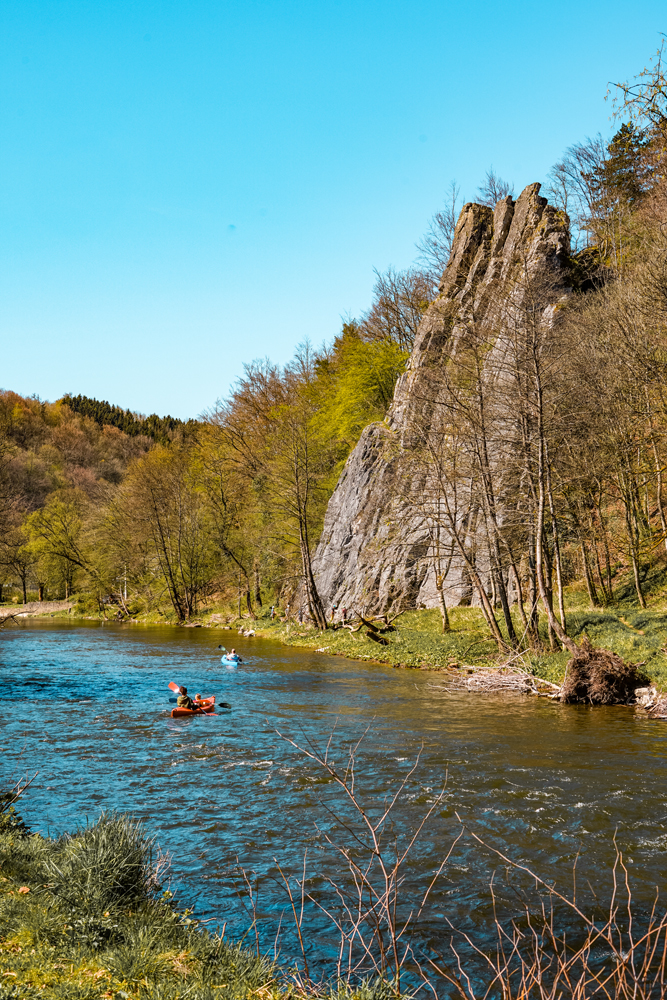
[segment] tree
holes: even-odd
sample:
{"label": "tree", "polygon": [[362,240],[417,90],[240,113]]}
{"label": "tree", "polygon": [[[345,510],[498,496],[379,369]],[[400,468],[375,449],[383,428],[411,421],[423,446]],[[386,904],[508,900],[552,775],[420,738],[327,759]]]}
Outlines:
{"label": "tree", "polygon": [[14,524],[13,528],[4,532],[0,546],[0,564],[12,573],[18,578],[22,592],[23,604],[27,604],[27,584],[32,570],[37,560],[35,554],[30,550],[28,538],[19,525]]}
{"label": "tree", "polygon": [[514,188],[512,183],[506,181],[495,174],[493,167],[490,167],[487,171],[483,182],[478,189],[478,199],[481,204],[494,208],[498,202],[508,196],[512,196]]}
{"label": "tree", "polygon": [[315,583],[312,567],[312,555],[329,494],[327,479],[335,461],[336,449],[329,435],[324,437],[318,432],[317,419],[320,403],[317,389],[318,359],[307,342],[298,348],[292,361],[281,370],[267,361],[247,366],[230,399],[218,407],[210,421],[223,437],[231,473],[253,491],[256,506],[264,519],[267,531],[286,555],[299,552],[300,578],[311,617],[321,629],[327,628],[325,611]]}
{"label": "tree", "polygon": [[573,246],[578,250],[596,240],[596,232],[595,221],[598,216],[600,204],[596,180],[603,168],[606,154],[605,145],[601,135],[597,135],[572,145],[566,151],[563,159],[551,168],[547,193],[552,203],[568,215],[572,226]]}
{"label": "tree", "polygon": [[69,597],[74,588],[74,573],[78,569],[95,579],[98,575],[92,550],[88,547],[84,525],[87,509],[86,499],[76,490],[62,490],[50,496],[45,506],[29,515],[25,522],[25,530],[30,542],[29,547],[35,561],[39,560],[45,566],[52,579],[61,580],[64,585],[65,598]]}
{"label": "tree", "polygon": [[462,206],[459,202],[460,189],[455,181],[450,181],[445,207],[434,214],[426,232],[416,245],[419,252],[418,259],[435,287],[439,284],[450,257],[456,227]]}
{"label": "tree", "polygon": [[358,439],[363,428],[372,421],[383,419],[392,401],[396,381],[404,373],[409,354],[392,339],[367,340],[356,321],[344,323],[343,329],[330,351],[320,353],[315,360],[316,377],[313,388],[318,404],[318,411],[315,418],[318,431],[323,437],[328,436],[342,446],[338,456],[345,458]]}
{"label": "tree", "polygon": [[384,274],[376,270],[376,281],[373,292],[373,303],[369,311],[362,317],[359,326],[362,336],[369,340],[391,342],[403,351],[410,352],[414,344],[415,337],[425,311],[435,295],[435,286],[431,275],[414,268],[398,272],[390,266]]}
{"label": "tree", "polygon": [[242,582],[248,613],[254,618],[251,592],[254,584],[254,600],[261,606],[261,594],[260,573],[261,551],[259,540],[262,533],[261,517],[254,501],[254,491],[244,476],[240,476],[228,456],[225,437],[220,435],[218,426],[210,425],[200,439],[199,459],[197,466],[197,482],[204,498],[211,525],[211,537],[223,558],[231,563]]}
{"label": "tree", "polygon": [[630,121],[621,126],[608,143],[599,135],[569,147],[563,159],[551,169],[548,193],[553,202],[570,216],[573,227],[574,241],[577,248],[594,247],[597,266],[619,273],[626,264],[628,255],[636,242],[633,236],[633,214],[655,181],[656,155],[653,139]]}
{"label": "tree", "polygon": [[170,600],[179,621],[189,619],[196,613],[199,601],[208,593],[215,574],[215,560],[205,502],[197,481],[196,456],[192,448],[157,446],[131,466],[114,505],[129,533],[143,536],[151,547],[167,589]]}
{"label": "tree", "polygon": [[616,117],[628,115],[632,120],[637,121],[642,125],[651,127],[664,137],[667,124],[667,83],[663,63],[665,39],[663,35],[663,41],[648,66],[644,67],[640,73],[635,76],[633,82],[626,81],[612,84],[617,90],[613,100]]}

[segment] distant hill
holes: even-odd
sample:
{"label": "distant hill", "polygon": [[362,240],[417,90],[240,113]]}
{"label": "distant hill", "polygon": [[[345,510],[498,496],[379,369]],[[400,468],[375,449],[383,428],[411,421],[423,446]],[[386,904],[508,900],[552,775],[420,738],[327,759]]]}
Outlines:
{"label": "distant hill", "polygon": [[199,422],[193,420],[183,421],[168,415],[163,417],[153,414],[147,417],[111,404],[107,401],[80,395],[74,396],[67,394],[60,400],[74,412],[92,419],[100,426],[109,425],[117,428],[129,436],[145,435],[160,443],[166,443],[173,438],[175,431],[193,431]]}

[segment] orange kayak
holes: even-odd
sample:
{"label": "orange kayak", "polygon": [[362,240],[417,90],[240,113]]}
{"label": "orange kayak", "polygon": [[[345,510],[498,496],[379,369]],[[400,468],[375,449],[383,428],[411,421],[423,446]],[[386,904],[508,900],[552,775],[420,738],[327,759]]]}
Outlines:
{"label": "orange kayak", "polygon": [[197,704],[201,707],[190,709],[178,707],[174,708],[171,712],[171,717],[174,718],[186,717],[195,715],[210,714],[215,711],[215,695],[205,699],[203,699]]}

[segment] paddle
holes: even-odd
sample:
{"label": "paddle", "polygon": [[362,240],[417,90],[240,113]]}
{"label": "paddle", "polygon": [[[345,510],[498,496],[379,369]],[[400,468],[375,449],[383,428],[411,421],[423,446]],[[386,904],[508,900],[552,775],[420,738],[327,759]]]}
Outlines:
{"label": "paddle", "polygon": [[[232,707],[230,703],[222,702],[215,705],[216,709],[222,708],[227,709],[231,709]],[[173,704],[177,704],[177,698],[169,698],[168,701]]]}

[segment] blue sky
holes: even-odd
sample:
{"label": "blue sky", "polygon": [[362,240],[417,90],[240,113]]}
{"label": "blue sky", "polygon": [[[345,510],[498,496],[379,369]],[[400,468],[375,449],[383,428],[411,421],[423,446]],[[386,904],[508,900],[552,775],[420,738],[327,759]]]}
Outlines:
{"label": "blue sky", "polygon": [[325,2],[170,0],[4,0],[0,8],[0,274],[1,387],[53,400],[67,391],[103,398],[141,412],[195,417],[227,392],[246,361],[265,356],[284,363],[297,343],[308,336],[316,345],[337,335],[343,315],[360,313],[370,304],[374,268],[409,266],[420,237],[454,177],[470,201],[490,164],[518,190],[545,175],[567,146],[589,134],[610,131],[607,82],[635,75],[650,58],[667,26],[665,2],[604,0],[553,3],[336,0]]}

